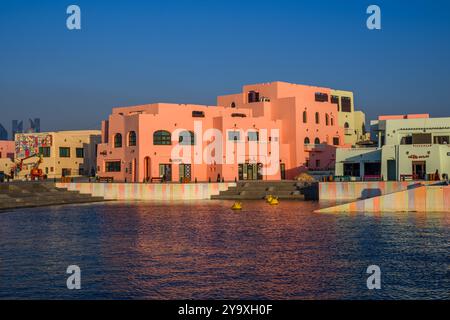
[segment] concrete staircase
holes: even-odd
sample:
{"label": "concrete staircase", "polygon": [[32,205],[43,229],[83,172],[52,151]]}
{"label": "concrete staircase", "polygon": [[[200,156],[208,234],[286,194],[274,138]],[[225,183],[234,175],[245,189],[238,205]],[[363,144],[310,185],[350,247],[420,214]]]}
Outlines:
{"label": "concrete staircase", "polygon": [[264,199],[267,195],[271,195],[277,197],[281,200],[304,200],[305,198],[304,191],[308,186],[300,182],[294,181],[250,181],[246,182],[238,182],[236,187],[230,187],[228,190],[220,192],[220,195],[212,196],[211,199],[216,200],[257,200]]}
{"label": "concrete staircase", "polygon": [[19,208],[36,207],[56,205],[73,204],[100,202],[106,201],[100,197],[93,197],[89,195],[81,194],[76,191],[68,191],[64,189],[60,189],[56,188],[54,183],[48,182],[19,182],[15,183],[0,183],[0,210],[14,209]]}

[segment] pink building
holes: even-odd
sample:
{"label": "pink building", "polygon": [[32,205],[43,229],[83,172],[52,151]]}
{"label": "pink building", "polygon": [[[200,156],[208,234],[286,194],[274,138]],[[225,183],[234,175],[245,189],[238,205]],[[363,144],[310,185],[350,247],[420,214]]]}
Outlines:
{"label": "pink building", "polygon": [[15,146],[15,142],[13,141],[9,141],[3,140],[1,141],[0,142],[0,159],[5,158],[10,158],[13,162],[14,160]]}
{"label": "pink building", "polygon": [[292,179],[300,173],[309,170],[334,170],[335,152],[337,146],[344,146],[344,128],[339,126],[339,99],[331,89],[278,82],[270,83],[244,86],[241,93],[217,97],[217,106],[210,106],[160,103],[130,107],[114,108],[108,120],[102,122],[102,143],[98,147],[98,175],[120,181],[135,182],[164,180],[168,181],[249,180],[269,180]]}

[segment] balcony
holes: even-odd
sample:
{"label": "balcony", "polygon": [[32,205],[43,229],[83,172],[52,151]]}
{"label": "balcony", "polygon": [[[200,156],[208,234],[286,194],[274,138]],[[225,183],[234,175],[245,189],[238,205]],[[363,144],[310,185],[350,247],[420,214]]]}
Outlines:
{"label": "balcony", "polygon": [[344,130],[344,134],[347,135],[353,135],[354,133],[354,131],[353,130],[349,128],[345,128]]}
{"label": "balcony", "polygon": [[325,149],[326,145],[324,144],[305,144],[304,147],[305,152],[323,152]]}

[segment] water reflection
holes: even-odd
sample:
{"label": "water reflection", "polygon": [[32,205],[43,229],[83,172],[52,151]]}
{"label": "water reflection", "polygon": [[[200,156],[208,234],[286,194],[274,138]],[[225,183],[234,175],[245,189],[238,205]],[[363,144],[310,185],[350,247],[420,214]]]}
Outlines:
{"label": "water reflection", "polygon": [[[111,298],[184,299],[245,298],[272,299],[449,298],[449,280],[447,275],[449,242],[448,219],[445,214],[420,214],[416,213],[332,215],[312,213],[320,204],[299,202],[283,202],[276,208],[259,201],[244,203],[244,210],[238,213],[231,211],[231,202],[166,203],[122,203],[33,209],[0,214],[0,297],[39,298]],[[66,269],[69,264],[78,264],[82,270],[82,291],[76,292],[65,289]],[[383,290],[370,292],[366,287],[366,267],[373,264],[380,265],[383,275]]]}

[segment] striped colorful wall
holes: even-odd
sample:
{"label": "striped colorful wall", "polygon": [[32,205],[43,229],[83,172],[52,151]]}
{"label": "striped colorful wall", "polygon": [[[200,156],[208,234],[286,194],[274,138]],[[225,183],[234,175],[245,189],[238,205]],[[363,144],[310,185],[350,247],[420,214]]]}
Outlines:
{"label": "striped colorful wall", "polygon": [[236,183],[209,183],[187,184],[136,184],[114,183],[57,183],[55,187],[68,189],[70,191],[78,191],[83,194],[89,194],[93,196],[103,197],[107,200],[161,200],[165,201],[176,200],[200,200],[209,199],[213,195],[218,195],[220,191],[224,191],[233,186],[236,186]]}
{"label": "striped colorful wall", "polygon": [[380,181],[374,182],[327,182],[319,183],[319,199],[327,201],[347,201],[361,199],[365,199],[396,192],[406,190],[412,186],[421,184],[422,185],[430,184],[436,182],[415,182],[411,181],[407,182],[396,182],[392,181],[386,182]]}
{"label": "striped colorful wall", "polygon": [[361,200],[328,208],[318,210],[315,212],[324,213],[345,213],[368,212],[375,212],[379,213],[386,212],[450,212],[450,186],[423,186],[417,188],[384,195],[368,199]]}

